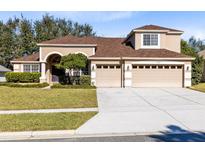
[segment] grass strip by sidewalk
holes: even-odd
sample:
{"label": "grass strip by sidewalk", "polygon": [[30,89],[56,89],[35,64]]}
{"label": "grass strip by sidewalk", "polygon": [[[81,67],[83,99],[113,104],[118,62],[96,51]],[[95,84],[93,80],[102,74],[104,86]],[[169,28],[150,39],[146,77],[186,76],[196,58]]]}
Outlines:
{"label": "grass strip by sidewalk", "polygon": [[96,114],[97,112],[78,112],[73,113],[46,113],[28,114],[4,115],[0,115],[0,130],[1,132],[22,131],[33,131],[52,130],[63,130],[76,129]]}
{"label": "grass strip by sidewalk", "polygon": [[70,108],[82,108],[97,107],[97,104],[96,89],[57,89],[45,90],[37,88],[16,88],[1,86],[0,89],[0,110],[11,110],[42,109],[49,109]]}

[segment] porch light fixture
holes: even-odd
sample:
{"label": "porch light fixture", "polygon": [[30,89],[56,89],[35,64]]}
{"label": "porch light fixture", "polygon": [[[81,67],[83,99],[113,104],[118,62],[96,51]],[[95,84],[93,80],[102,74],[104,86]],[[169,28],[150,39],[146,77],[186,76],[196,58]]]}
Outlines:
{"label": "porch light fixture", "polygon": [[189,66],[188,67],[187,65],[186,70],[189,71]]}
{"label": "porch light fixture", "polygon": [[130,69],[128,65],[127,67],[127,71],[131,70]]}
{"label": "porch light fixture", "polygon": [[92,67],[92,71],[94,71],[95,67],[93,65]]}

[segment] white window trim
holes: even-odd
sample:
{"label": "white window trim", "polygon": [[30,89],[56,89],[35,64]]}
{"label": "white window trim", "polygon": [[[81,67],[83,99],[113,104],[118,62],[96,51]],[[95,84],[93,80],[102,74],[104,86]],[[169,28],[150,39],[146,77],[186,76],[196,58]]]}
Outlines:
{"label": "white window trim", "polygon": [[[160,48],[160,34],[154,33],[142,33],[141,36],[141,48],[149,48],[147,49],[154,48]],[[144,46],[143,42],[144,38],[143,40],[144,34],[157,34],[158,36],[158,45],[156,46],[151,45],[153,46],[145,46],[147,45]]]}
{"label": "white window trim", "polygon": [[36,72],[40,72],[40,65],[39,64],[23,64],[22,71],[23,73],[24,71],[24,65],[30,65],[30,71],[28,72],[34,72],[32,70],[32,66],[34,65],[38,65],[38,71]]}

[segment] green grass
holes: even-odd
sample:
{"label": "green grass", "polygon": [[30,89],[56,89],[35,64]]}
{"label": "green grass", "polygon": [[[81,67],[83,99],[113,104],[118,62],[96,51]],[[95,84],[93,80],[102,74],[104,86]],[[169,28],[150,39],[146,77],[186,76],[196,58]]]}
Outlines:
{"label": "green grass", "polygon": [[200,83],[200,84],[192,86],[190,89],[196,90],[201,92],[205,92],[205,83]]}
{"label": "green grass", "polygon": [[76,113],[43,113],[29,114],[31,113],[26,114],[6,115],[0,115],[0,130],[1,132],[10,131],[32,131],[51,130],[61,130],[76,129],[96,114],[96,112],[80,112]]}
{"label": "green grass", "polygon": [[6,110],[33,109],[41,109],[62,108],[79,108],[92,107],[96,107],[97,105],[96,90],[94,89],[56,89],[46,90],[35,88],[16,88],[0,86],[0,110]]}

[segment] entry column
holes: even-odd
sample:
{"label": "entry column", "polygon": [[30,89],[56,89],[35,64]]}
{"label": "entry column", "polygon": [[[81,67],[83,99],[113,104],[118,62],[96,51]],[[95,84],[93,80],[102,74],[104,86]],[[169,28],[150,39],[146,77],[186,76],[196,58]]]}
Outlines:
{"label": "entry column", "polygon": [[41,74],[40,81],[41,83],[46,82],[46,64],[47,63],[43,62],[41,64]]}

